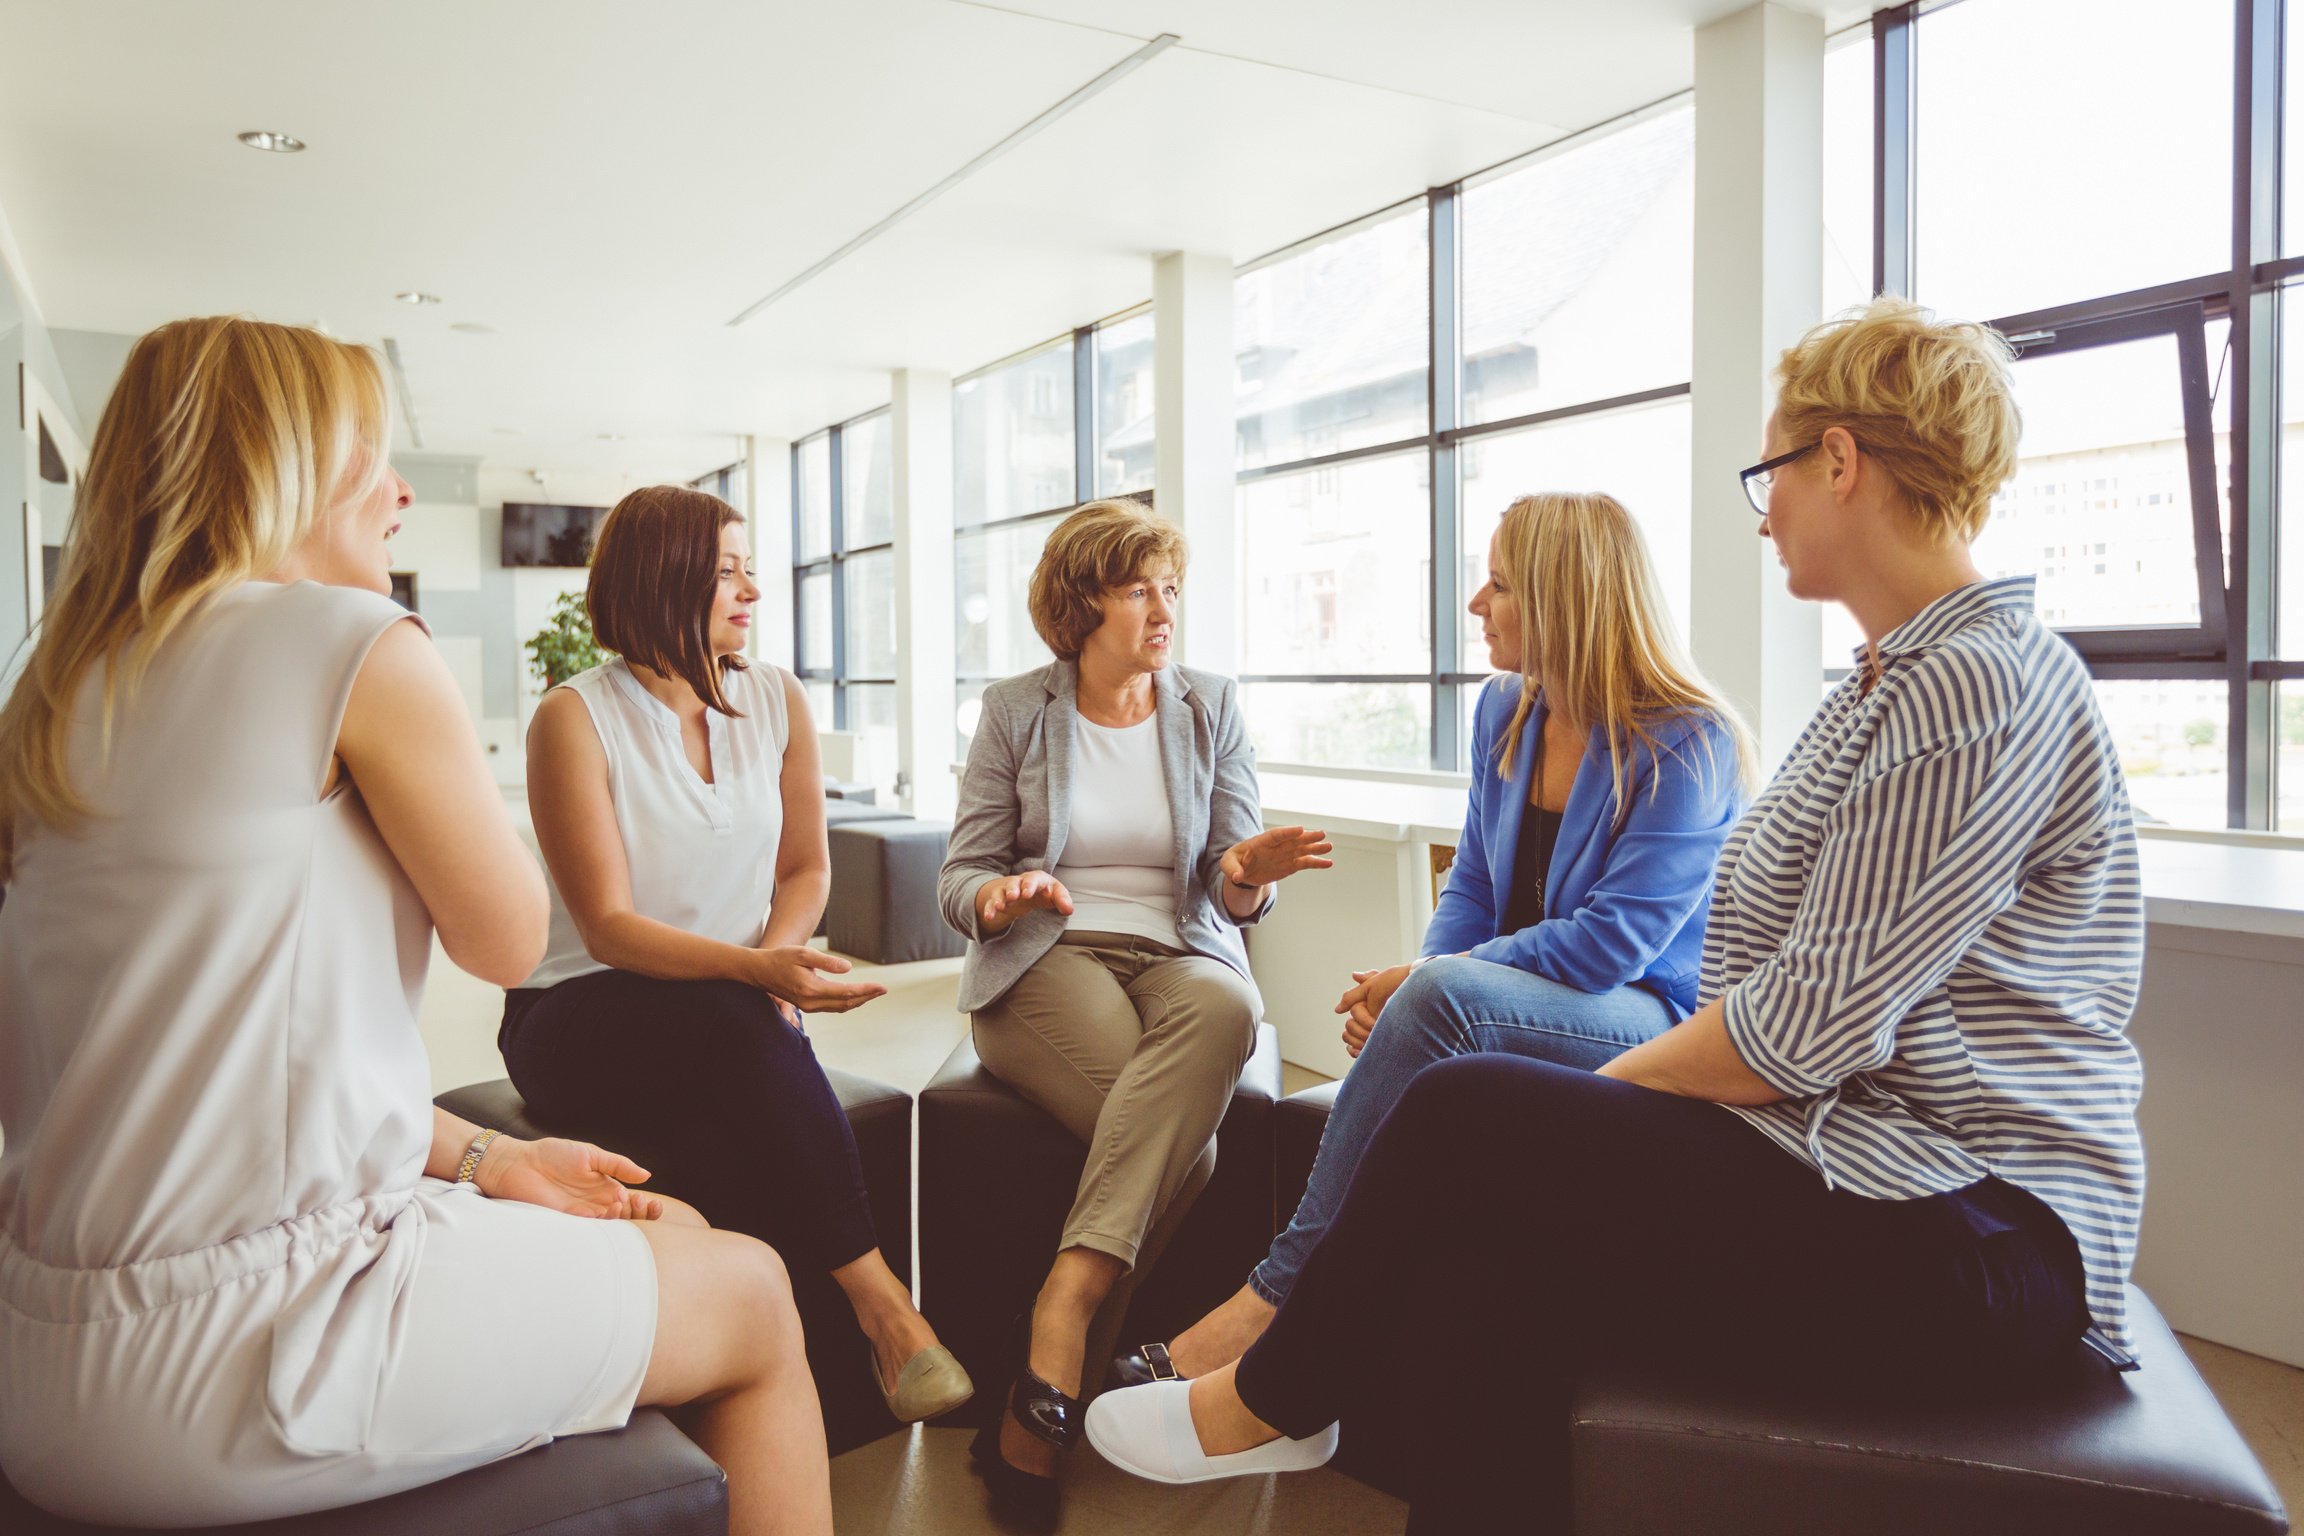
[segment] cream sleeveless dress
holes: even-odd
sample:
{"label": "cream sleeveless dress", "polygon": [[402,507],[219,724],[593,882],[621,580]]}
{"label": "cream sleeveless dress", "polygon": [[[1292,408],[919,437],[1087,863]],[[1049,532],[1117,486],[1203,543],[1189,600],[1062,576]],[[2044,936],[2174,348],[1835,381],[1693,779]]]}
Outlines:
{"label": "cream sleeveless dress", "polygon": [[631,1224],[564,1216],[425,1177],[433,1117],[416,1013],[432,939],[429,916],[352,789],[319,796],[354,676],[376,638],[409,615],[378,594],[316,585],[248,583],[214,597],[167,643],[103,746],[90,679],[73,727],[72,780],[100,813],[70,834],[22,827],[0,932],[0,1466],[25,1496],[61,1514],[104,1523],[188,1525],[258,1520],[365,1500],[439,1479],[566,1435],[624,1424],[652,1349],[657,1290],[650,1247]]}

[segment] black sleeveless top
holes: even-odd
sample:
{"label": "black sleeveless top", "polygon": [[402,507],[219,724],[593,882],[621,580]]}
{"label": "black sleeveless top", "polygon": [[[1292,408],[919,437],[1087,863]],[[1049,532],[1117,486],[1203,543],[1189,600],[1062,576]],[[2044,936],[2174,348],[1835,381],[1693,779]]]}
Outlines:
{"label": "black sleeveless top", "polygon": [[1498,933],[1509,934],[1534,925],[1543,919],[1546,877],[1561,823],[1563,813],[1528,805],[1517,844],[1511,886]]}

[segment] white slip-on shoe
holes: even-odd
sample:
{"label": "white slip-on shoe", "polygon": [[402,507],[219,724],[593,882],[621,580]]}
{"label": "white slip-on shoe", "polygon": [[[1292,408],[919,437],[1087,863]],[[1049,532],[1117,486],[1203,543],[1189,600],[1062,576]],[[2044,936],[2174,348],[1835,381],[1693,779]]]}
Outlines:
{"label": "white slip-on shoe", "polygon": [[1339,1435],[1335,1424],[1302,1440],[1283,1437],[1240,1453],[1211,1456],[1202,1451],[1189,1411],[1190,1381],[1172,1380],[1106,1392],[1089,1404],[1085,1428],[1090,1442],[1108,1462],[1141,1478],[1171,1484],[1187,1484],[1238,1476],[1313,1469],[1326,1463],[1336,1451]]}

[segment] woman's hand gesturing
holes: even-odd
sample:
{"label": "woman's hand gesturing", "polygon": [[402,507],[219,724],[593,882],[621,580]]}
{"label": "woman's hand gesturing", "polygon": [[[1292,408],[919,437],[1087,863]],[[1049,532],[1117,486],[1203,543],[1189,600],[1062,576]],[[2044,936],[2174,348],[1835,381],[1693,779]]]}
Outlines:
{"label": "woman's hand gesturing", "polygon": [[978,886],[974,898],[979,930],[988,937],[1003,932],[1028,911],[1041,908],[1069,916],[1074,909],[1068,891],[1053,875],[1044,871],[1034,871],[1019,875],[993,878]]}
{"label": "woman's hand gesturing", "polygon": [[1354,985],[1343,994],[1335,1008],[1336,1013],[1348,1015],[1342,1038],[1349,1055],[1355,1058],[1360,1054],[1384,1007],[1411,971],[1411,965],[1401,964],[1385,968],[1351,973]]}
{"label": "woman's hand gesturing", "polygon": [[663,1213],[659,1198],[624,1187],[646,1181],[651,1174],[630,1159],[583,1142],[551,1137],[532,1141],[501,1136],[488,1144],[472,1180],[488,1197],[518,1201],[577,1216],[653,1220]]}
{"label": "woman's hand gesturing", "polygon": [[759,949],[749,979],[774,999],[805,1012],[844,1012],[885,994],[886,987],[878,982],[831,980],[851,969],[850,961],[803,944]]}
{"label": "woman's hand gesturing", "polygon": [[1300,871],[1331,868],[1334,861],[1324,856],[1334,850],[1324,832],[1296,826],[1269,829],[1234,845],[1221,856],[1220,869],[1227,885],[1223,893],[1226,909],[1235,917],[1246,918],[1262,905],[1265,887]]}

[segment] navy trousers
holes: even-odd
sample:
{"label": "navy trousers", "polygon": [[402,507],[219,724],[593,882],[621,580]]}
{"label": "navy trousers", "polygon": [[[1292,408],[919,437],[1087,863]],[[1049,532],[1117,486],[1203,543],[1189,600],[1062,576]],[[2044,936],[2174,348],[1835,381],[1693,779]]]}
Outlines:
{"label": "navy trousers", "polygon": [[2038,1199],[1994,1178],[1949,1195],[1889,1202],[1838,1191],[1729,1111],[1538,1060],[1484,1054],[1435,1064],[1414,1079],[1374,1136],[1334,1220],[1265,1334],[1238,1365],[1237,1390],[1259,1418],[1297,1437],[1349,1416],[1357,1393],[1411,1393],[1412,1535],[1509,1530],[1565,1533],[1570,1529],[1569,1416],[1574,1377],[1588,1361],[1637,1357],[1900,1396],[1984,1391],[2065,1360],[2088,1324],[2079,1251],[2061,1221]]}
{"label": "navy trousers", "polygon": [[786,1022],[764,992],[732,981],[666,981],[610,969],[578,977],[546,989],[510,991],[498,1042],[514,1084],[539,1121],[639,1159],[654,1175],[647,1186],[692,1203],[716,1227],[747,1233],[771,1244],[794,1269],[834,1270],[878,1247],[853,1133],[806,1035]]}

